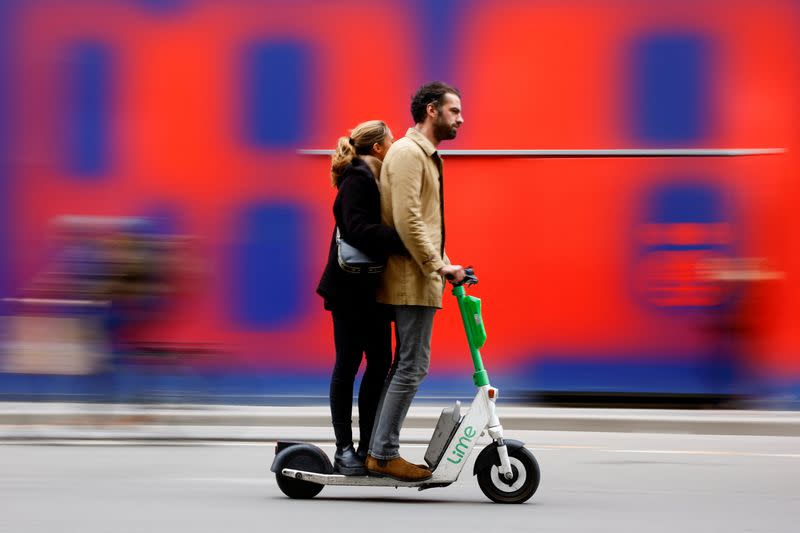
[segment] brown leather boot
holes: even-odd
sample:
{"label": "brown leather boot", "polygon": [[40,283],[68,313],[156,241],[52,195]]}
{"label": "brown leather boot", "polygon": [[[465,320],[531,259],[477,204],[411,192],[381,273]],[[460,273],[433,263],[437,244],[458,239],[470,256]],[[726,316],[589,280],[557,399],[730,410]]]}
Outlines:
{"label": "brown leather boot", "polygon": [[401,457],[387,460],[377,459],[368,454],[365,465],[371,475],[387,476],[400,481],[422,481],[432,477],[432,472],[429,470],[410,463]]}

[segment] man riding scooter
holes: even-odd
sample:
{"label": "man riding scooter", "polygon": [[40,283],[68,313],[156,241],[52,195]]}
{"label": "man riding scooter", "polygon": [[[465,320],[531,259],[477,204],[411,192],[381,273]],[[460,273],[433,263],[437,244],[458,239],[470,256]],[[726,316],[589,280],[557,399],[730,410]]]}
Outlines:
{"label": "man riding scooter", "polygon": [[437,151],[440,141],[454,139],[463,121],[459,90],[441,82],[431,82],[420,87],[412,99],[411,110],[416,125],[391,146],[384,160],[380,178],[382,222],[396,229],[410,256],[395,255],[389,258],[377,298],[379,302],[392,305],[395,313],[397,340],[396,354],[378,410],[369,452],[365,465],[370,474],[386,476],[403,481],[417,481],[431,478],[431,470],[412,464],[399,456],[399,433],[411,403],[422,380],[428,372],[433,321],[436,310],[441,307],[445,276],[459,282],[466,276],[462,266],[451,264],[444,252],[445,237],[442,160]]}

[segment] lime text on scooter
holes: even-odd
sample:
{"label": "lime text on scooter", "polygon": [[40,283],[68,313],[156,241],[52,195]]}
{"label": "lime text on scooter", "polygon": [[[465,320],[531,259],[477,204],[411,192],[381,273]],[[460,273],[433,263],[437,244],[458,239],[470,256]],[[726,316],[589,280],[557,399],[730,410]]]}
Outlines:
{"label": "lime text on scooter", "polygon": [[464,431],[464,435],[459,438],[459,441],[455,448],[451,453],[451,454],[457,458],[449,457],[447,459],[450,463],[456,464],[460,463],[463,459],[465,452],[469,449],[469,445],[477,433],[475,429],[471,426],[467,426]]}

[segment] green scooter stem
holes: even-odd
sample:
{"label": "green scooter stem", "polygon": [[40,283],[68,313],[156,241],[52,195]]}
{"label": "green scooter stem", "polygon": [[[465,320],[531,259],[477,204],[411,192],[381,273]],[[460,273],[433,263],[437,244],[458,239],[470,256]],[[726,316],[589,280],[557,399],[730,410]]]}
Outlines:
{"label": "green scooter stem", "polygon": [[[467,296],[463,286],[458,286],[453,288],[452,293],[457,299],[474,366],[473,382],[478,387],[489,385],[489,379],[488,374],[484,368],[479,348],[482,347],[486,337],[482,322],[482,318],[480,312],[480,300],[476,298]],[[474,322],[476,326],[472,325]]]}

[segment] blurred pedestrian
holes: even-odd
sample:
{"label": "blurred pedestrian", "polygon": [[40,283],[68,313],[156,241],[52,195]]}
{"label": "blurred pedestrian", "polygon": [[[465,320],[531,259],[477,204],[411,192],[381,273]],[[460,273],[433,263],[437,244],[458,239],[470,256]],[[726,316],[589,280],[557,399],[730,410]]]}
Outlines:
{"label": "blurred pedestrian", "polygon": [[[333,207],[336,228],[331,237],[327,263],[316,291],[324,298],[324,306],[332,315],[336,356],[330,387],[330,406],[336,441],[335,466],[340,473],[347,475],[362,475],[366,473],[363,464],[368,449],[378,402],[391,362],[391,316],[388,308],[376,303],[376,292],[380,274],[345,272],[339,264],[336,232],[338,227],[342,239],[378,262],[385,262],[387,255],[405,253],[403,244],[395,230],[381,224],[380,203],[378,181],[384,156],[393,142],[392,132],[383,121],[373,120],[356,125],[349,137],[340,137],[331,165],[332,182],[337,191]],[[352,410],[354,382],[362,359],[365,354],[367,363],[358,394],[359,424],[359,450],[353,449]]]}
{"label": "blurred pedestrian", "polygon": [[441,82],[431,82],[420,87],[412,99],[411,110],[415,124],[388,152],[381,173],[382,220],[396,230],[411,255],[390,257],[378,295],[379,301],[393,306],[398,340],[395,358],[383,397],[366,464],[368,471],[401,480],[414,481],[431,478],[431,471],[405,461],[399,454],[399,432],[420,383],[428,372],[433,321],[436,310],[441,307],[445,275],[461,282],[466,273],[460,265],[452,265],[444,252],[445,238],[442,161],[436,149],[441,141],[454,139],[463,121],[459,90]]}

